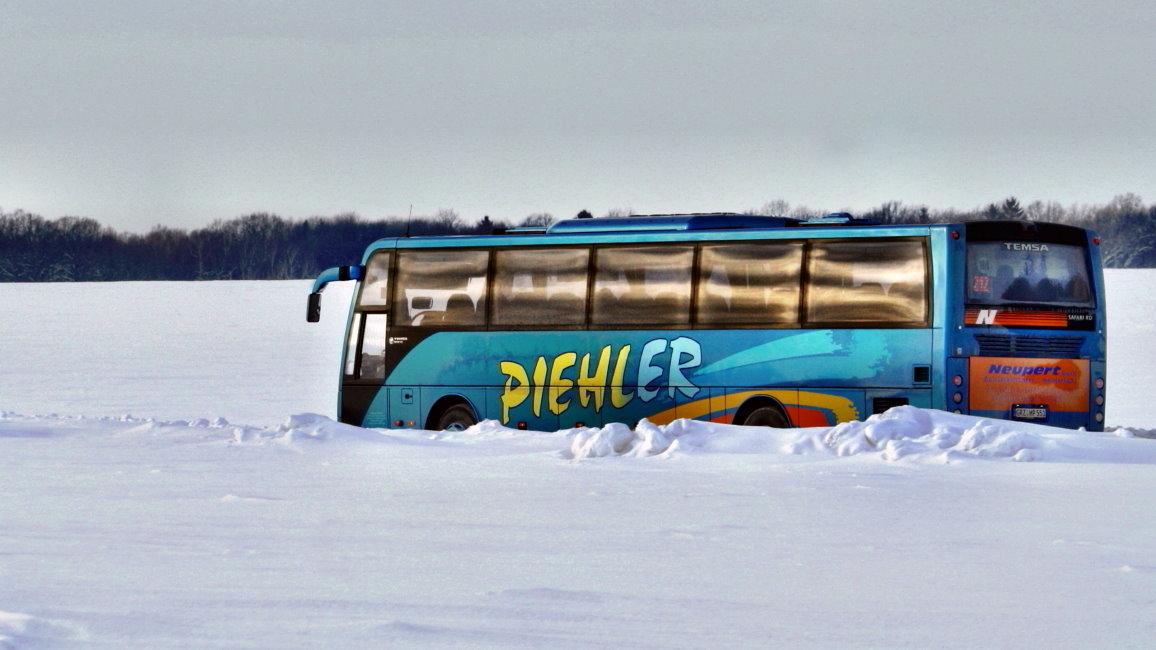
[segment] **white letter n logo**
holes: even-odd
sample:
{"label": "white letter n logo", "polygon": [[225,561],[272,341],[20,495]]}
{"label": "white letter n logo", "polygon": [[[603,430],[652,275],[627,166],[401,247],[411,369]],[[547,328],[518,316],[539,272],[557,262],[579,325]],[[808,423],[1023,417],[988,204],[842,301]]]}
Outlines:
{"label": "white letter n logo", "polygon": [[997,310],[991,309],[983,309],[978,311],[975,324],[980,325],[994,325],[997,312]]}

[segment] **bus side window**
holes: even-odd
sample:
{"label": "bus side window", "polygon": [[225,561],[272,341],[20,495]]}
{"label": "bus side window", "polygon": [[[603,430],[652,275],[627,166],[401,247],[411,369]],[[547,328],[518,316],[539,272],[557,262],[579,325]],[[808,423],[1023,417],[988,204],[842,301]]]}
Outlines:
{"label": "bus side window", "polygon": [[398,252],[398,267],[393,303],[394,320],[397,325],[438,328],[449,327],[475,327],[485,325],[485,295],[488,252],[477,250],[408,250]]}
{"label": "bus side window", "polygon": [[697,309],[697,322],[706,325],[770,324],[793,324],[797,322],[803,249],[802,242],[747,242],[731,244],[705,245],[702,250],[700,265],[699,303]]}
{"label": "bus side window", "polygon": [[493,325],[504,327],[579,327],[585,322],[586,282],[589,250],[585,248],[568,247],[553,249],[508,249],[495,251],[494,301]]}
{"label": "bus side window", "polygon": [[594,325],[675,326],[689,324],[693,250],[691,246],[652,245],[631,247],[608,247],[597,250],[593,306],[591,319]]}
{"label": "bus side window", "polygon": [[869,241],[828,240],[814,242],[808,263],[809,277],[806,320],[812,323],[857,323],[912,324],[925,322],[927,317],[926,283],[926,264],[922,242],[909,240]]}

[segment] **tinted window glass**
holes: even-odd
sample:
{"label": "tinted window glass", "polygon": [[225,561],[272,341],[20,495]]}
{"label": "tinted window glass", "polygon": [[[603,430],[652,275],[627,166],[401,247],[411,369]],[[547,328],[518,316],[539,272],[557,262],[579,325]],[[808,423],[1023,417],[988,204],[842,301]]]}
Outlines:
{"label": "tinted window glass", "polygon": [[387,315],[383,313],[372,313],[366,315],[361,349],[359,377],[365,379],[384,379],[384,357],[386,341],[386,331]]}
{"label": "tinted window glass", "polygon": [[640,247],[604,248],[597,251],[592,322],[596,325],[624,325],[657,326],[684,325],[689,323],[693,248],[689,246],[638,246]]}
{"label": "tinted window glass", "polygon": [[551,327],[580,326],[585,322],[586,281],[589,250],[580,248],[561,248],[557,249],[509,249],[496,252],[494,285],[495,301],[493,319],[494,325],[505,326]]}
{"label": "tinted window glass", "polygon": [[968,245],[968,269],[967,290],[969,303],[1000,304],[1024,302],[1088,306],[1094,304],[1084,247],[1061,244],[1010,242],[973,242]]}
{"label": "tinted window glass", "polygon": [[378,252],[371,257],[365,269],[365,276],[362,280],[358,303],[358,307],[386,307],[389,301],[388,286],[388,275],[392,255],[388,252]]}
{"label": "tinted window glass", "polygon": [[363,316],[359,314],[355,314],[350,322],[349,333],[346,350],[345,375],[351,377],[355,376],[356,368],[356,364],[359,352],[360,334]]}
{"label": "tinted window glass", "polygon": [[[369,314],[355,314],[350,327],[345,368],[345,376],[369,379],[382,379],[384,375],[384,358],[386,342],[387,313],[371,313]],[[364,329],[364,336],[360,335]]]}
{"label": "tinted window glass", "polygon": [[797,322],[803,249],[803,243],[752,243],[709,245],[703,247],[700,260],[700,285],[698,309],[698,322],[710,325],[737,324],[786,324]]}
{"label": "tinted window glass", "polygon": [[488,256],[487,251],[455,250],[431,250],[427,251],[402,251],[398,253],[397,286],[394,293],[394,316],[396,324],[438,328],[449,326],[482,326],[485,321],[485,297]]}
{"label": "tinted window glass", "polygon": [[922,242],[897,240],[877,241],[840,241],[814,241],[808,262],[809,278],[806,316],[809,322],[914,324],[926,321],[927,314],[925,257]]}

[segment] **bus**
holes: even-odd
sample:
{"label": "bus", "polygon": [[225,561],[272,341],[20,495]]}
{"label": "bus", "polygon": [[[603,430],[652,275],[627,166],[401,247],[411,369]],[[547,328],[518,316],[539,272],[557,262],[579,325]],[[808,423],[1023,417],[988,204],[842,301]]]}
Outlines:
{"label": "bus", "polygon": [[1072,226],[1028,221],[983,221],[949,224],[879,225],[840,214],[808,220],[720,213],[570,219],[537,229],[516,228],[478,236],[390,238],[371,243],[359,264],[327,269],[315,280],[309,299],[307,320],[319,320],[322,290],[332,281],[356,282],[344,344],[338,403],[339,420],[364,427],[460,430],[488,418],[513,428],[550,431],[618,422],[666,424],[680,417],[751,426],[811,427],[861,419],[903,405],[1069,428],[1103,429],[1105,402],[1105,306],[1099,240],[1093,232]]}

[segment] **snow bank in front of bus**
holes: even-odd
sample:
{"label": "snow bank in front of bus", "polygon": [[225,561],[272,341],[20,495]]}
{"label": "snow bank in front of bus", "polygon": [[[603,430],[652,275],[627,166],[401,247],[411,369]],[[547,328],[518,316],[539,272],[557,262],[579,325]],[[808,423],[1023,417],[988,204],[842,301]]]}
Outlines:
{"label": "snow bank in front of bus", "polygon": [[968,460],[988,459],[1027,462],[1099,462],[1156,464],[1156,442],[1151,431],[1124,428],[1110,433],[1075,431],[1025,423],[978,418],[902,405],[870,418],[829,427],[786,429],[738,426],[683,419],[659,426],[644,420],[634,427],[615,422],[602,427],[550,432],[517,430],[489,419],[461,432],[369,429],[343,424],[318,414],[293,415],[277,427],[235,426],[221,419],[186,422],[129,421],[123,424],[129,431],[149,431],[158,436],[192,435],[198,439],[225,439],[229,444],[272,444],[305,453],[320,446],[338,448],[350,445],[378,447],[390,455],[415,453],[457,456],[467,446],[486,455],[548,453],[577,461],[600,458],[669,458],[692,455],[757,455],[776,458],[775,462],[818,461],[855,457],[885,461],[943,464]]}
{"label": "snow bank in front of bus", "polygon": [[1089,461],[1156,463],[1156,445],[1135,440],[1129,430],[1119,434],[1079,432],[1023,423],[985,419],[905,406],[901,406],[862,421],[847,422],[829,428],[777,429],[723,425],[682,419],[661,427],[643,420],[634,430],[621,424],[572,431],[565,455],[573,460],[612,456],[643,457],[701,453],[779,454],[797,456],[840,457],[874,455],[885,461],[924,461],[940,463],[979,458],[1058,462]]}
{"label": "snow bank in front of bus", "polygon": [[824,434],[824,443],[838,456],[847,456],[865,453],[881,453],[883,460],[897,460],[914,456],[933,456],[945,461],[960,456],[1007,458],[1017,461],[1040,460],[1059,451],[1059,443],[1043,434],[1025,430],[1016,423],[975,418],[955,418],[938,416],[932,412],[911,407],[899,407],[859,422],[842,423]]}

